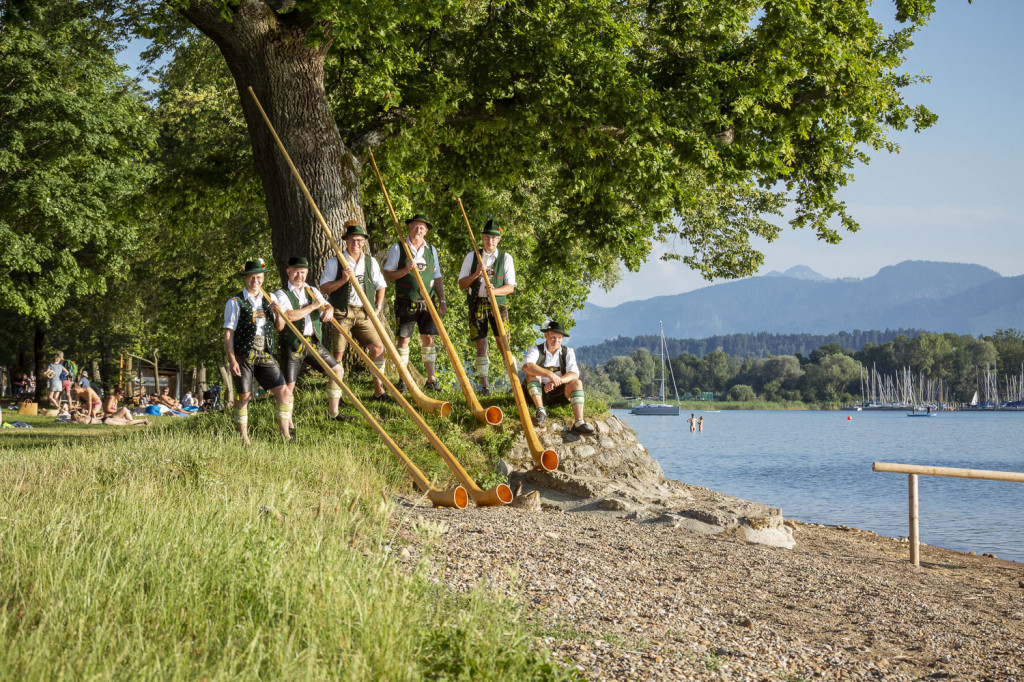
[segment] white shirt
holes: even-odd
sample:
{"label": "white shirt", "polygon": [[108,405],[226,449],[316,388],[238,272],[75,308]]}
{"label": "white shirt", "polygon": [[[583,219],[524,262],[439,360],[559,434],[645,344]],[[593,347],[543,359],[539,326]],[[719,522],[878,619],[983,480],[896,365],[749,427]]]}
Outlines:
{"label": "white shirt", "polygon": [[[400,244],[396,243],[391,246],[388,250],[383,268],[385,270],[397,270],[400,261],[402,250]],[[419,270],[423,271],[421,265],[425,267],[426,263],[425,252],[427,245],[425,241],[418,249],[414,247],[408,238],[404,241],[408,246],[414,262]],[[440,261],[436,247],[431,246],[436,270],[436,275],[435,280],[441,278],[441,268]],[[429,287],[431,283],[423,282]]]}
{"label": "white shirt", "polygon": [[[240,305],[234,296],[226,302],[224,317],[224,328],[236,330],[241,310]],[[260,291],[253,297],[246,288],[242,293],[246,299],[252,306],[254,310],[258,308],[262,309],[262,301],[263,297]],[[256,336],[265,336],[265,326],[268,318],[264,316],[258,316],[254,318],[256,325]]]}
{"label": "white shirt", "polygon": [[[343,253],[348,264],[360,285],[363,284],[365,273],[365,259],[361,256],[358,263],[354,262],[350,254],[346,250]],[[331,257],[326,263],[320,282],[321,285],[338,279],[338,262],[337,257]],[[382,274],[380,267],[375,259],[370,257],[372,281],[378,290],[382,290],[387,287],[387,283]],[[348,306],[362,307],[362,301],[353,287],[350,291]]]}
{"label": "white shirt", "polygon": [[[306,284],[302,288],[297,289],[289,282],[286,288],[295,295],[298,301],[298,308],[293,308],[284,288],[274,292],[273,297],[275,302],[285,311],[295,309],[299,309],[308,305],[310,301],[306,294],[306,289],[309,288],[313,293],[318,303],[322,306],[327,305],[327,301],[316,287]],[[305,337],[313,335],[313,326],[311,315],[306,315],[303,319],[304,325],[302,333]]]}
{"label": "white shirt", "polygon": [[[511,254],[504,252],[504,264],[505,284],[516,285],[516,278],[514,264]],[[489,277],[493,279],[498,249],[489,255],[486,251],[482,254],[485,271]],[[466,255],[459,274],[460,280],[473,274],[473,263],[475,254],[472,250]],[[471,286],[478,290],[478,297],[487,298],[486,286],[482,276]]]}
{"label": "white shirt", "polygon": [[[566,374],[575,372],[578,376],[580,371],[576,359],[574,349],[562,346],[553,354],[549,354],[546,343],[544,345],[544,355],[543,362],[539,362],[540,356],[536,345],[531,346],[527,352],[524,359],[524,364],[531,363],[537,364],[544,368],[557,368],[553,370],[555,374],[562,376],[560,369],[560,356],[562,348],[566,348]],[[546,377],[541,377],[541,383],[547,383],[551,380]]]}

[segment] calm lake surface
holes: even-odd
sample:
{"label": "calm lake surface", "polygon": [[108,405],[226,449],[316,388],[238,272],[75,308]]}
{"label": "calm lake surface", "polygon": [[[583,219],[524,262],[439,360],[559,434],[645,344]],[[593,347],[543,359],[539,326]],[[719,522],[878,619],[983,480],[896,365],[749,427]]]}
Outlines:
{"label": "calm lake surface", "polygon": [[[687,422],[689,411],[677,417],[630,415],[627,409],[613,412],[637,433],[640,441],[659,462],[668,477],[780,508],[786,518],[826,524],[843,524],[895,537],[908,535],[907,475],[872,472],[873,461],[1007,471],[1024,472],[1024,413],[952,412],[929,418],[908,418],[905,412],[731,411],[694,413],[704,417],[704,432],[690,433]],[[1024,561],[1024,483],[1016,483],[919,476],[920,533],[922,542],[962,551],[991,552],[1005,559]]]}

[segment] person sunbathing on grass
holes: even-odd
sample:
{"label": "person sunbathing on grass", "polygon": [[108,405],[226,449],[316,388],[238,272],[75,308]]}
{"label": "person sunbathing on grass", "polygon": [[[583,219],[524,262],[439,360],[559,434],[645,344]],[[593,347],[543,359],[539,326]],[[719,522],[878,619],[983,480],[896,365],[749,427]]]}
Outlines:
{"label": "person sunbathing on grass", "polygon": [[73,387],[72,390],[75,396],[75,400],[76,406],[79,401],[85,402],[85,412],[91,417],[102,417],[102,402],[98,394],[90,387],[85,388],[81,387]]}
{"label": "person sunbathing on grass", "polygon": [[153,422],[147,418],[134,418],[132,414],[125,408],[121,408],[118,412],[111,416],[106,417],[102,421],[103,424],[115,426],[142,425],[149,426]]}
{"label": "person sunbathing on grass", "polygon": [[77,409],[72,411],[70,420],[72,423],[88,425],[97,425],[102,424],[114,426],[143,425],[149,426],[152,422],[148,419],[133,419],[126,409],[124,407],[114,415],[106,418],[92,415]]}
{"label": "person sunbathing on grass", "polygon": [[182,406],[178,401],[169,394],[169,388],[164,387],[159,395],[154,395],[151,400],[151,404],[160,404],[175,410],[182,411]]}
{"label": "person sunbathing on grass", "polygon": [[121,425],[122,422],[129,424],[143,423],[148,424],[151,422],[147,419],[134,420],[134,415],[125,407],[118,408],[119,401],[124,398],[124,388],[118,387],[108,398],[104,410],[104,415],[105,419],[113,419],[117,421],[113,425]]}

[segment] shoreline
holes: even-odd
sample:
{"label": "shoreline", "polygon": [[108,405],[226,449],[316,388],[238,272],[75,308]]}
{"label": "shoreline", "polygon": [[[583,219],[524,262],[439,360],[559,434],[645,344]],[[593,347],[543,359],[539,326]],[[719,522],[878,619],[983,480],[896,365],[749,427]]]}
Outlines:
{"label": "shoreline", "polygon": [[930,675],[955,678],[977,675],[998,679],[1024,675],[1024,565],[922,544],[922,569],[908,564],[907,543],[857,529],[787,521],[796,531],[797,547],[787,550],[748,543],[735,533],[708,535],[667,527],[554,510],[530,512],[509,508],[476,510],[472,517],[449,510],[414,507],[408,512],[439,530],[429,542],[408,531],[401,536],[410,543],[401,561],[425,570],[454,590],[465,591],[479,585],[523,604],[528,619],[539,632],[538,646],[549,648],[563,665],[577,666],[588,679],[878,679],[911,680]]}
{"label": "shoreline", "polygon": [[[822,475],[852,475],[849,467],[856,465],[855,475],[886,477],[873,484],[862,480],[850,490],[830,495],[818,484],[795,486],[791,495],[789,483],[774,479],[762,486],[754,486],[733,466],[720,473],[714,458],[733,452],[711,442],[700,447],[704,454],[693,460],[693,466],[686,465],[664,434],[687,431],[685,423],[674,427],[671,419],[657,423],[614,410],[613,414],[630,428],[655,460],[664,464],[670,478],[695,479],[714,490],[780,508],[785,518],[812,524],[856,527],[891,538],[906,538],[909,534],[906,474],[874,473],[871,462],[897,462],[974,469],[995,469],[1011,472],[1020,471],[1017,457],[1001,449],[1003,467],[969,461],[961,463],[955,458],[903,457],[859,448],[860,441],[850,441],[838,456],[816,456],[813,447],[821,447],[813,436],[797,445],[772,439],[769,452],[799,452],[811,461]],[[921,541],[953,551],[997,556],[1024,563],[1019,535],[999,520],[1015,507],[1014,491],[1006,492],[1007,483],[988,482],[1000,488],[993,499],[986,500],[986,513],[979,515],[955,491],[978,485],[977,480],[921,476],[921,484],[931,492],[922,496]],[[852,419],[873,431],[882,425],[902,440],[905,428],[925,425],[929,434],[936,427],[959,429],[961,424],[973,424],[975,417],[957,417],[950,421],[901,419],[892,412],[869,417],[800,413],[775,415],[803,431],[817,431],[817,425]],[[776,417],[749,414],[751,422],[734,414],[728,425],[761,424]],[[1008,434],[1015,422],[977,417],[988,423],[1001,425],[996,434]],[[761,463],[768,467],[785,466],[785,458],[774,456]],[[946,508],[965,517],[940,513]],[[953,489],[942,482],[964,486]],[[801,449],[789,451],[790,445]]]}

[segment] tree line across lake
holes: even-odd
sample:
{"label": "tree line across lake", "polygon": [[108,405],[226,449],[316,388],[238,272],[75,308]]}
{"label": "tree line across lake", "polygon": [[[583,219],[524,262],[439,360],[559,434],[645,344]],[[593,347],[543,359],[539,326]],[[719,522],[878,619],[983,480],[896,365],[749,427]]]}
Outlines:
{"label": "tree line across lake", "polygon": [[[999,329],[993,335],[978,338],[950,333],[899,333],[883,343],[867,342],[857,350],[831,340],[806,354],[800,351],[759,358],[751,354],[732,354],[719,347],[700,356],[687,351],[673,356],[671,349],[694,341],[666,339],[670,351],[666,366],[666,395],[671,399],[673,374],[680,397],[711,392],[715,398],[742,401],[763,400],[771,402],[796,401],[812,404],[851,402],[860,397],[861,368],[873,369],[882,375],[894,375],[908,366],[914,374],[943,382],[948,389],[947,395],[954,401],[967,402],[978,388],[982,372],[991,367],[1000,368],[1000,386],[1024,371],[1024,330]],[[600,364],[585,366],[584,377],[589,390],[613,398],[659,394],[661,373],[658,357],[645,347],[645,337],[637,337],[629,354],[617,355]],[[783,343],[811,335],[756,335],[733,335]],[[861,338],[885,334],[889,332],[863,332]],[[580,349],[580,355],[587,359],[590,348]],[[610,343],[622,344],[625,339],[619,338]]]}

